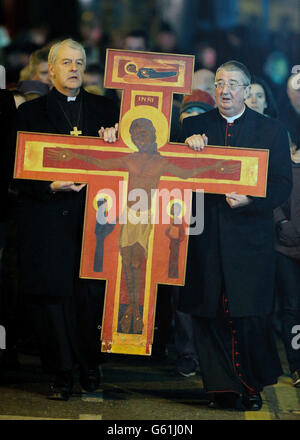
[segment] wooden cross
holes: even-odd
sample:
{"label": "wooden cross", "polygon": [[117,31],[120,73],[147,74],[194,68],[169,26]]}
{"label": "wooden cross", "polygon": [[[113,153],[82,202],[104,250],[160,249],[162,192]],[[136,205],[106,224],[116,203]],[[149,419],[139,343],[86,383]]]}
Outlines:
{"label": "wooden cross", "polygon": [[82,134],[82,132],[80,129],[79,131],[76,125],[74,128],[73,126],[73,131],[70,132],[70,135],[77,136],[78,136]]}
{"label": "wooden cross", "polygon": [[[108,50],[106,64],[105,87],[124,89],[120,117],[120,139],[114,144],[108,144],[99,138],[63,136],[29,133],[19,133],[15,172],[15,177],[45,180],[71,180],[75,182],[88,184],[81,260],[80,277],[107,280],[101,340],[103,352],[150,355],[155,314],[157,284],[184,285],[188,236],[174,226],[180,219],[185,230],[190,216],[191,192],[197,190],[224,194],[233,191],[249,195],[264,196],[267,161],[266,151],[234,148],[208,147],[201,153],[196,153],[181,144],[168,143],[172,97],[172,93],[190,93],[191,88],[194,57],[163,54]],[[144,190],[149,196],[150,190],[149,206],[135,209],[135,202],[129,199],[133,190]],[[158,151],[148,154],[142,150],[145,143],[157,146]],[[206,166],[204,172],[190,170]],[[141,221],[138,225],[133,224],[137,216]],[[166,198],[160,197],[165,192]]]}

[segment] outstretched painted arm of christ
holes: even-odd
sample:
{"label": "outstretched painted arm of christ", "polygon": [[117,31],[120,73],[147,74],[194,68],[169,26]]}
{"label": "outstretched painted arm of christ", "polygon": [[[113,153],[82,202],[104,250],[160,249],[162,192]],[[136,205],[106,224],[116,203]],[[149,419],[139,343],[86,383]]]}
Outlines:
{"label": "outstretched painted arm of christ", "polygon": [[[106,170],[110,170],[118,168],[127,168],[125,158],[104,159],[100,159],[82,154],[78,153],[74,151],[62,148],[58,148],[55,150],[47,150],[47,157],[54,160],[64,161],[68,161],[72,159],[79,159],[87,163],[95,165],[100,169]],[[163,162],[164,167],[164,172],[168,172],[179,178],[186,179],[194,177],[210,170],[215,170],[222,174],[231,174],[237,171],[241,165],[237,164],[226,164],[227,160],[219,160],[214,164],[205,166],[197,167],[190,169],[184,169],[171,163],[166,159],[160,156]]]}

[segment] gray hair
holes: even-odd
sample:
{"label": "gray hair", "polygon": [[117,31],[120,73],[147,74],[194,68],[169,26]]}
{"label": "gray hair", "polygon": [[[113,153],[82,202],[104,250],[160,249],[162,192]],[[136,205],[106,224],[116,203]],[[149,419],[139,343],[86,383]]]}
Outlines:
{"label": "gray hair", "polygon": [[84,47],[78,42],[70,38],[60,41],[53,45],[50,49],[48,57],[48,63],[52,65],[54,65],[57,59],[57,55],[60,48],[65,45],[73,49],[80,50],[82,54],[84,62],[84,68],[86,65],[86,55]]}
{"label": "gray hair", "polygon": [[251,84],[251,76],[249,71],[247,67],[242,63],[234,60],[231,60],[227,62],[218,67],[218,68],[216,72],[216,75],[219,70],[232,71],[239,71],[243,74],[245,83],[244,85],[248,85],[247,86]]}

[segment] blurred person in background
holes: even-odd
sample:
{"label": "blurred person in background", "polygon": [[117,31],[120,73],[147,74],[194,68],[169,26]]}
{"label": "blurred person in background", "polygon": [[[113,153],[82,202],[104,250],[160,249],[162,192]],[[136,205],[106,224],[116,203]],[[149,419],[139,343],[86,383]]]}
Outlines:
{"label": "blurred person in background", "polygon": [[[274,220],[276,228],[276,240],[275,244],[276,254],[276,263],[275,298],[272,322],[276,335],[282,338],[285,348],[290,370],[293,379],[293,383],[296,387],[300,385],[300,357],[293,349],[291,343],[293,335],[291,330],[300,318],[300,304],[298,290],[300,278],[296,276],[299,269],[300,247],[300,218],[297,212],[300,206],[299,191],[300,176],[299,159],[299,151],[295,156],[296,144],[293,149],[290,134],[289,135],[292,161],[293,175],[293,187],[291,195],[288,201],[281,207],[274,209]],[[267,85],[265,81],[260,78],[253,77],[251,83],[251,88],[249,96],[245,101],[248,107],[255,111],[268,117],[278,118],[278,113],[276,103],[270,89]]]}
{"label": "blurred person in background", "polygon": [[30,70],[29,65],[24,66],[20,71],[19,74],[19,82],[21,82],[25,80],[29,80],[30,78]]}
{"label": "blurred person in background", "polygon": [[274,216],[276,231],[276,280],[277,318],[281,324],[280,333],[282,337],[286,352],[290,373],[292,378],[292,382],[295,387],[300,387],[300,352],[297,346],[293,345],[293,339],[294,335],[293,330],[300,323],[300,297],[299,293],[300,275],[300,73],[291,75],[287,83],[287,93],[289,100],[287,106],[280,107],[281,119],[289,131],[290,137],[290,143],[293,177],[293,187],[291,195],[287,202],[274,211]]}
{"label": "blurred person in background", "polygon": [[87,61],[87,65],[98,64],[105,66],[106,51],[109,41],[108,35],[104,32],[103,27],[101,21],[97,15],[91,11],[85,11],[81,17],[79,28],[81,42],[86,52]]}
{"label": "blurred person in background", "polygon": [[155,52],[167,53],[171,53],[175,54],[180,52],[179,51],[177,44],[177,36],[175,32],[169,24],[165,22],[162,22],[159,27],[158,31],[155,38],[154,46],[152,50]]}
{"label": "blurred person in background", "polygon": [[39,81],[46,84],[51,88],[52,84],[49,74],[48,69],[48,59],[49,47],[44,47],[35,51],[30,55],[28,69],[28,79]]}
{"label": "blurred person in background", "polygon": [[293,385],[300,388],[300,351],[298,345],[293,344],[293,339],[300,322],[300,296],[299,292],[300,280],[300,150],[294,145],[291,149],[291,153],[293,177],[293,188],[290,197],[286,203],[274,210],[274,217],[276,229],[276,241],[275,245],[276,253],[276,297],[278,301],[278,317],[281,323],[281,334],[285,348],[288,363]]}
{"label": "blurred person in background", "polygon": [[84,73],[83,85],[85,90],[91,93],[94,93],[100,95],[104,95],[105,93],[104,86],[103,81],[104,83],[104,72],[100,64],[90,64],[89,66],[88,64]]}
{"label": "blurred person in background", "polygon": [[197,89],[193,90],[191,95],[185,95],[182,101],[180,111],[180,123],[182,124],[183,119],[187,117],[195,116],[213,109],[215,106],[215,101],[208,92]]}
{"label": "blurred person in background", "polygon": [[26,80],[19,83],[17,88],[19,92],[21,92],[24,96],[26,100],[27,101],[38,98],[45,95],[49,93],[50,89],[48,85],[45,83],[38,80]]}
{"label": "blurred person in background", "polygon": [[226,30],[221,30],[218,34],[218,44],[217,49],[219,57],[219,61],[223,62],[228,59],[235,59],[241,62],[249,64],[249,62],[253,57],[247,45],[246,27],[242,25],[238,25]]}
{"label": "blurred person in background", "polygon": [[127,33],[124,39],[124,43],[123,48],[124,50],[145,51],[149,51],[149,39],[147,34],[145,31],[137,29]]}
{"label": "blurred person in background", "polygon": [[248,97],[245,101],[246,105],[253,110],[270,117],[274,118],[278,118],[278,113],[277,104],[275,100],[271,90],[267,83],[263,79],[253,76],[251,82],[250,92]]}
{"label": "blurred person in background", "polygon": [[200,41],[200,42],[196,44],[195,51],[195,69],[199,70],[201,69],[205,69],[210,70],[214,72],[216,70],[217,62],[217,52],[215,47],[213,43],[208,42],[204,41]]}
{"label": "blurred person in background", "polygon": [[276,101],[280,106],[285,98],[284,91],[285,93],[284,86],[289,76],[289,72],[290,68],[288,58],[284,53],[277,50],[272,50],[267,56],[263,64],[262,68],[262,72],[264,77],[268,83],[274,95]]}
{"label": "blurred person in background", "polygon": [[198,89],[209,93],[214,100],[215,100],[215,83],[214,85],[215,78],[215,74],[213,71],[206,69],[200,69],[196,71],[195,70],[193,77],[192,89]]}
{"label": "blurred person in background", "polygon": [[294,144],[298,150],[300,147],[300,67],[299,69],[299,73],[290,76],[287,82],[286,90],[287,100],[285,105],[281,104],[279,108],[279,119],[284,123],[288,130],[290,134],[292,143]]}
{"label": "blurred person in background", "polygon": [[4,49],[5,62],[7,87],[10,88],[15,87],[19,80],[19,76],[22,69],[26,67],[29,63],[30,55],[37,49],[36,45],[31,43],[21,42],[17,43],[13,40],[11,44]]}

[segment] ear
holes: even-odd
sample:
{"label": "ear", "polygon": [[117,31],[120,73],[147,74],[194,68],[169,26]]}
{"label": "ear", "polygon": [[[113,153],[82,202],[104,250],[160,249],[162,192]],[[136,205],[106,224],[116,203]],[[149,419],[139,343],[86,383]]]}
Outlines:
{"label": "ear", "polygon": [[244,90],[244,98],[245,100],[249,98],[251,89],[251,85],[248,85]]}
{"label": "ear", "polygon": [[48,64],[48,71],[51,78],[54,78],[55,74],[54,76],[54,72],[53,65],[52,64]]}

